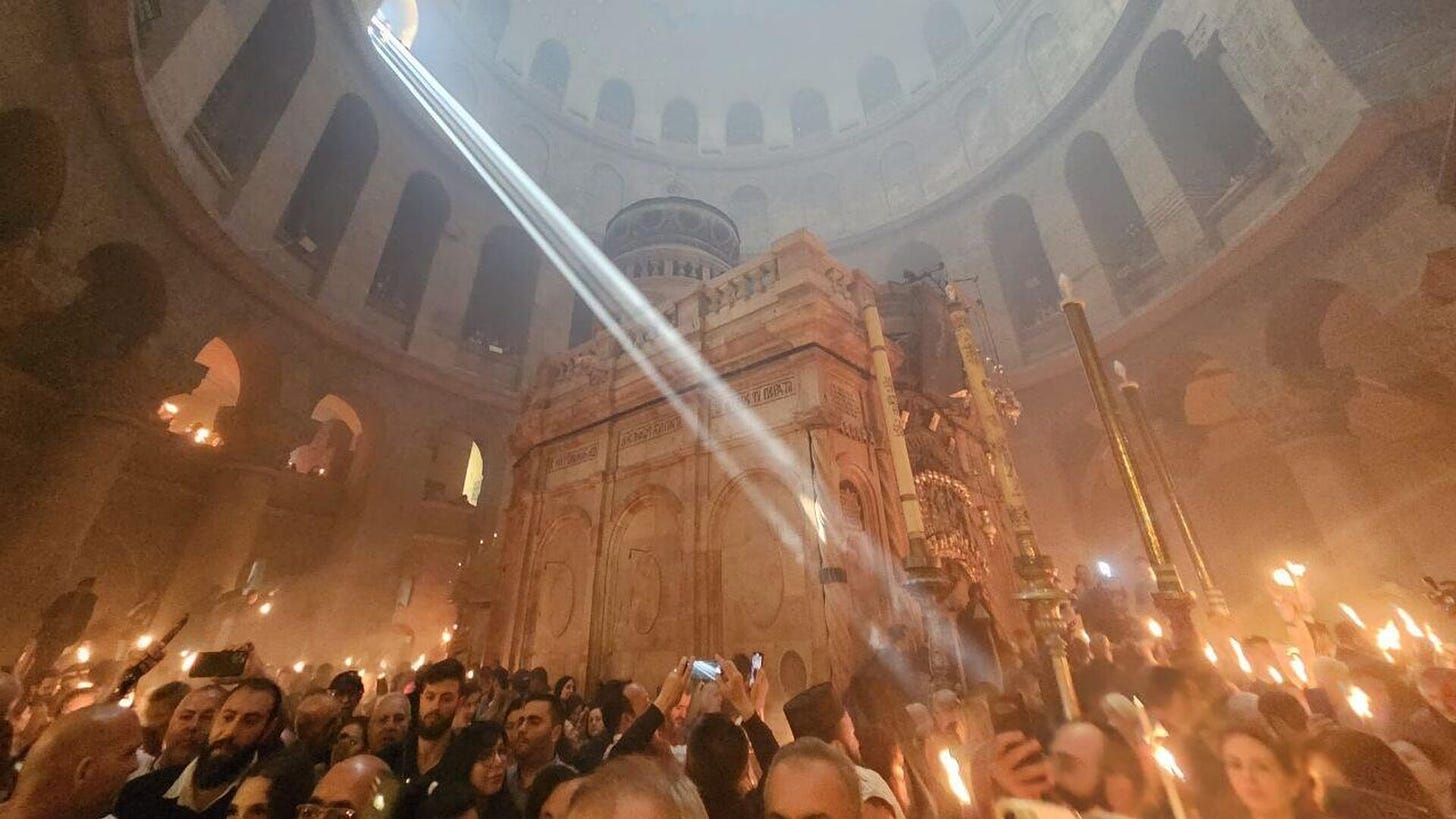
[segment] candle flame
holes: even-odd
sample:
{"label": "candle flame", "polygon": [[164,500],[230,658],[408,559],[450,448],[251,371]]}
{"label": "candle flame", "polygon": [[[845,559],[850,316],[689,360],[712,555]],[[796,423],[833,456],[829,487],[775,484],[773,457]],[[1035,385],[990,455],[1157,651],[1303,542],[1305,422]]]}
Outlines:
{"label": "candle flame", "polygon": [[1300,578],[1304,577],[1307,571],[1307,566],[1301,563],[1290,561],[1286,563],[1286,567],[1295,578]]}
{"label": "candle flame", "polygon": [[187,653],[182,656],[181,667],[184,672],[189,672],[195,663],[197,656],[195,653]]}
{"label": "candle flame", "polygon": [[77,662],[82,664],[89,663],[91,658],[91,649],[87,643],[82,643],[76,648],[75,655]]}
{"label": "candle flame", "polygon": [[1411,615],[1404,609],[1400,607],[1395,607],[1395,611],[1403,626],[1407,634],[1414,638],[1419,640],[1424,638],[1424,634],[1422,630]]}
{"label": "candle flame", "polygon": [[426,659],[425,655],[421,653],[411,665],[412,670],[416,670],[417,671],[424,666]]}
{"label": "candle flame", "polygon": [[1104,560],[1100,560],[1096,562],[1096,567],[1099,574],[1105,578],[1113,578],[1113,569],[1109,562]]}
{"label": "candle flame", "polygon": [[961,773],[960,765],[950,750],[946,748],[941,750],[939,754],[939,760],[943,768],[950,788],[959,802],[963,805],[970,805],[974,801]]}
{"label": "candle flame", "polygon": [[1295,585],[1295,581],[1291,572],[1286,568],[1279,568],[1274,570],[1271,574],[1274,583],[1278,586],[1285,588],[1293,588]]}
{"label": "candle flame", "polygon": [[1301,655],[1297,652],[1291,651],[1289,655],[1289,664],[1292,673],[1301,686],[1308,687],[1309,681],[1307,670]]}
{"label": "candle flame", "polygon": [[306,667],[306,663],[302,660],[298,660],[293,664],[292,668],[295,673],[302,673]]}
{"label": "candle flame", "polygon": [[1429,623],[1427,623],[1424,630],[1426,638],[1430,643],[1437,654],[1444,653],[1444,644],[1440,637],[1436,635]]}
{"label": "candle flame", "polygon": [[1357,716],[1366,720],[1373,719],[1372,702],[1370,697],[1360,686],[1351,686],[1347,698],[1347,702],[1352,712]]}
{"label": "candle flame", "polygon": [[1276,666],[1269,666],[1267,669],[1267,674],[1270,680],[1277,685],[1283,685],[1285,682],[1285,678]]}
{"label": "candle flame", "polygon": [[1153,757],[1158,766],[1180,780],[1185,780],[1186,776],[1173,753],[1165,746],[1160,744],[1154,746],[1152,750]]}
{"label": "candle flame", "polygon": [[1205,656],[1211,664],[1217,664],[1219,659],[1217,652],[1211,642],[1206,641],[1203,650]]}
{"label": "candle flame", "polygon": [[447,629],[441,632],[441,643],[449,643],[453,639],[453,635],[449,629]]}
{"label": "candle flame", "polygon": [[135,646],[138,650],[144,651],[150,647],[154,639],[150,634],[143,634],[136,639]]}
{"label": "candle flame", "polygon": [[1165,633],[1162,624],[1154,618],[1147,619],[1147,629],[1154,639],[1163,639]]}
{"label": "candle flame", "polygon": [[1389,657],[1389,653],[1401,650],[1401,640],[1400,631],[1393,620],[1389,620],[1377,633],[1376,638],[1377,647]]}
{"label": "candle flame", "polygon": [[259,611],[260,615],[266,616],[271,612],[272,608],[272,602],[265,602],[259,606]]}
{"label": "candle flame", "polygon": [[344,665],[351,667],[354,665],[354,657],[350,656],[345,658]]}
{"label": "candle flame", "polygon": [[1229,638],[1230,645],[1236,657],[1238,665],[1242,672],[1247,675],[1253,672],[1252,666],[1248,659],[1240,642],[1235,638]]}
{"label": "candle flame", "polygon": [[1114,360],[1113,367],[1115,373],[1121,381],[1126,382],[1128,379],[1128,371],[1124,364],[1119,360]]}
{"label": "candle flame", "polygon": [[1363,630],[1368,630],[1367,625],[1354,609],[1346,603],[1339,603],[1338,606],[1343,614],[1354,624]]}

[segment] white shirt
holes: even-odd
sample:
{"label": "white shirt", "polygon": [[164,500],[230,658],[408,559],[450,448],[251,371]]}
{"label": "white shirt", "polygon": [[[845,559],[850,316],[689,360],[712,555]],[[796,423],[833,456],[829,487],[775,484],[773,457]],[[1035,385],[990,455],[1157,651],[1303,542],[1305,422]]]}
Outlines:
{"label": "white shirt", "polygon": [[174,801],[181,807],[200,813],[204,812],[223,798],[237,785],[256,761],[256,753],[253,759],[243,769],[243,773],[217,791],[215,796],[205,802],[199,801],[203,798],[197,791],[193,781],[198,760],[196,759],[189,763],[175,782],[163,795],[164,799]]}
{"label": "white shirt", "polygon": [[905,819],[903,812],[898,800],[887,783],[880,774],[870,769],[856,765],[855,768],[859,778],[861,802],[868,802],[873,799],[883,802],[890,808],[897,819]]}

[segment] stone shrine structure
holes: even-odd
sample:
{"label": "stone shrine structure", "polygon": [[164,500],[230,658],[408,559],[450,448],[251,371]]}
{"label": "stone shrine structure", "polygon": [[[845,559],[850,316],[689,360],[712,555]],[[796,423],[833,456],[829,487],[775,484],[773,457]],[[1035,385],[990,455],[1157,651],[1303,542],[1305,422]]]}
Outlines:
{"label": "stone shrine structure", "polygon": [[[700,202],[675,197],[639,201],[609,223],[603,247],[670,323],[736,393],[740,408],[716,399],[696,371],[667,356],[661,340],[630,319],[626,335],[670,375],[681,404],[674,408],[612,336],[600,330],[589,342],[543,362],[513,437],[515,467],[511,500],[502,517],[502,596],[489,632],[501,641],[485,650],[515,667],[540,666],[590,679],[658,679],[678,656],[763,652],[778,696],[790,696],[809,682],[830,679],[842,684],[892,623],[917,625],[920,612],[903,587],[902,559],[907,546],[856,297],[875,286],[831,257],[814,234],[800,230],[774,243],[770,252],[738,263],[738,232],[726,215]],[[1020,618],[1010,603],[1012,576],[1005,547],[988,539],[1000,515],[994,499],[965,481],[983,461],[973,431],[952,400],[902,354],[898,369],[927,391],[901,392],[908,428],[935,554],[986,587],[998,615]],[[897,287],[888,299],[891,329],[923,351],[941,354],[945,337],[923,338],[910,289]],[[783,454],[762,444],[763,430]],[[684,411],[706,431],[697,436]]]}

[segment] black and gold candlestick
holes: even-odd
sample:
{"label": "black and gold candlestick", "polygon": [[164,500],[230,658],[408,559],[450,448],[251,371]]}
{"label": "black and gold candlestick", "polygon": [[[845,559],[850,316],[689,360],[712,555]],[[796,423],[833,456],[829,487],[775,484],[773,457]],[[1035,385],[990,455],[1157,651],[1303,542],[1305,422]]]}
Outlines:
{"label": "black and gold candlestick", "polygon": [[1073,296],[1069,281],[1064,275],[1060,280],[1063,296],[1061,307],[1068,324],[1092,395],[1106,432],[1111,450],[1130,503],[1144,548],[1155,574],[1157,589],[1154,593],[1154,603],[1170,625],[1174,645],[1185,651],[1200,651],[1202,644],[1191,615],[1192,599],[1184,587],[1176,567],[1170,559],[1148,495],[1142,474],[1132,450],[1109,385],[1085,309],[1085,304]]}
{"label": "black and gold candlestick", "polygon": [[1215,618],[1228,618],[1229,611],[1226,599],[1215,583],[1190,518],[1146,413],[1138,382],[1130,379],[1125,368],[1120,361],[1114,361],[1114,369],[1120,380],[1119,388],[1129,409],[1134,425],[1142,439],[1153,469],[1168,498],[1168,502],[1203,593],[1208,615]]}
{"label": "black and gold candlestick", "polygon": [[1058,612],[1059,605],[1070,596],[1055,583],[1052,559],[1040,551],[1032,526],[1019,476],[1011,457],[1007,433],[983,361],[968,320],[966,305],[961,301],[954,284],[945,288],[949,299],[949,315],[964,369],[970,403],[980,421],[995,478],[1010,522],[1016,550],[1015,567],[1023,586],[1016,598],[1025,603],[1040,646],[1049,659],[1058,690],[1063,717],[1068,721],[1079,720],[1080,711],[1071,673],[1063,627]]}

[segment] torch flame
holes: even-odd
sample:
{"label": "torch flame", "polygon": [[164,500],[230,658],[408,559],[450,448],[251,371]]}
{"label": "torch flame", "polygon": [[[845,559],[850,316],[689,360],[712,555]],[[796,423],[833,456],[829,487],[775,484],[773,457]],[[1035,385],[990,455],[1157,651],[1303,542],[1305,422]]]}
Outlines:
{"label": "torch flame", "polygon": [[1267,669],[1267,674],[1270,680],[1277,685],[1282,685],[1285,683],[1285,679],[1282,673],[1276,667],[1271,665]]}
{"label": "torch flame", "polygon": [[1162,625],[1156,618],[1149,618],[1147,622],[1147,629],[1154,639],[1163,639],[1165,633]]}
{"label": "torch flame", "polygon": [[1308,687],[1309,681],[1307,670],[1301,655],[1299,653],[1291,651],[1288,658],[1290,669],[1294,676],[1301,686]]}
{"label": "torch flame", "polygon": [[149,634],[143,634],[136,639],[135,646],[138,650],[144,651],[149,648],[152,643],[154,638]]}
{"label": "torch flame", "polygon": [[89,663],[91,656],[91,649],[87,643],[82,643],[76,648],[75,655],[76,661],[82,664]]}
{"label": "torch flame", "polygon": [[1436,635],[1429,623],[1427,623],[1424,630],[1426,639],[1430,642],[1436,654],[1440,654],[1444,652],[1444,644],[1440,637]]}
{"label": "torch flame", "polygon": [[1408,635],[1418,640],[1425,638],[1422,630],[1411,615],[1404,609],[1396,606],[1395,611],[1405,630]]}
{"label": "torch flame", "polygon": [[1377,633],[1376,638],[1377,647],[1389,657],[1390,653],[1401,649],[1401,640],[1400,631],[1393,620],[1389,620]]}
{"label": "torch flame", "polygon": [[1271,574],[1274,583],[1278,586],[1285,588],[1293,588],[1295,585],[1294,575],[1286,568],[1279,568],[1274,570]]}
{"label": "torch flame", "polygon": [[1352,712],[1357,716],[1365,720],[1373,719],[1372,702],[1370,696],[1361,688],[1357,686],[1351,686],[1347,698],[1347,702]]}
{"label": "torch flame", "polygon": [[961,773],[960,765],[950,750],[946,748],[941,750],[939,754],[939,760],[945,772],[948,784],[958,801],[963,805],[970,805],[974,801]]}
{"label": "torch flame", "polygon": [[411,665],[412,670],[416,670],[417,671],[424,666],[426,659],[425,655],[421,653]]}
{"label": "torch flame", "polygon": [[1216,665],[1218,662],[1218,655],[1212,643],[1206,641],[1203,650],[1205,656],[1210,663]]}
{"label": "torch flame", "polygon": [[1252,666],[1244,652],[1243,645],[1235,638],[1229,638],[1230,645],[1236,657],[1238,665],[1242,672],[1247,675],[1252,673]]}
{"label": "torch flame", "polygon": [[1305,564],[1289,561],[1291,562],[1286,562],[1286,566],[1290,573],[1296,578],[1300,578],[1304,577],[1307,571],[1307,567]]}
{"label": "torch flame", "polygon": [[1185,780],[1186,776],[1177,761],[1173,753],[1165,746],[1160,744],[1153,747],[1152,754],[1155,761],[1161,768],[1180,780]]}
{"label": "torch flame", "polygon": [[306,666],[306,664],[303,660],[299,660],[294,663],[292,668],[295,673],[302,673]]}
{"label": "torch flame", "polygon": [[1354,624],[1363,630],[1368,630],[1366,624],[1363,620],[1352,607],[1345,603],[1339,603],[1338,606],[1343,614]]}

